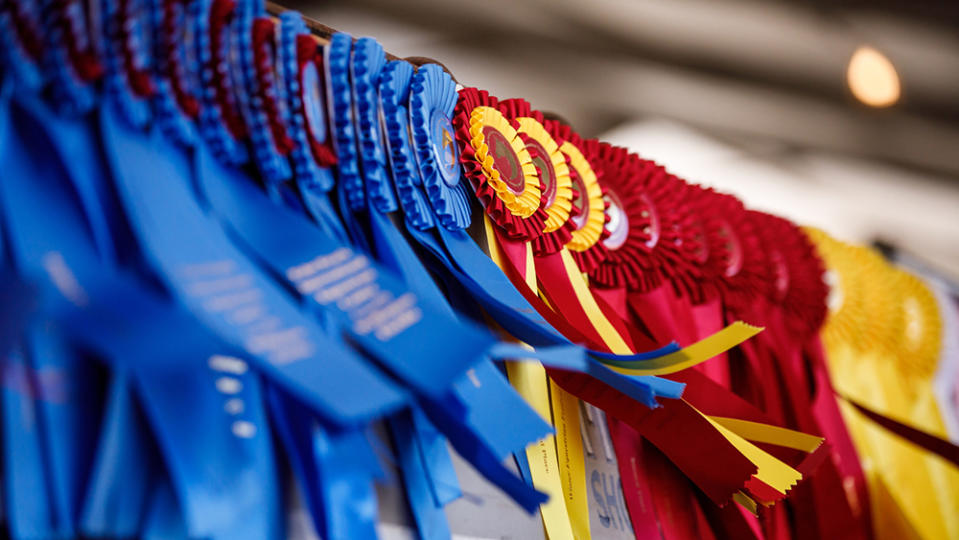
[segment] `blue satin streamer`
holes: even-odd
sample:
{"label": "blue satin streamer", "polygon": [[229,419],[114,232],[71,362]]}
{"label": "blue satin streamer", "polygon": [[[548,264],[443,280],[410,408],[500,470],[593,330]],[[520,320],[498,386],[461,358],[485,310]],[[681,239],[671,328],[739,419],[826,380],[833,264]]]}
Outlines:
{"label": "blue satin streamer", "polygon": [[[390,418],[388,423],[392,434],[409,506],[421,538],[425,540],[448,538],[450,533],[443,506],[460,495],[458,483],[447,446],[447,441],[415,404],[410,412],[401,412]],[[425,297],[422,290],[430,279],[423,268],[411,281],[410,275],[418,261],[412,253],[401,254],[405,244],[399,245],[396,238],[390,239],[384,237],[387,231],[394,230],[391,224],[381,223],[387,219],[374,207],[371,196],[368,197],[370,226],[377,259],[392,270],[408,284],[415,283],[419,285],[410,288],[421,298]],[[433,302],[441,310],[443,302]]]}
{"label": "blue satin streamer", "polygon": [[[281,536],[277,486],[270,439],[257,376],[240,357],[240,351],[229,348],[205,333],[195,319],[168,301],[144,290],[123,275],[100,271],[98,277],[73,272],[85,298],[96,299],[78,306],[62,291],[48,302],[52,311],[72,337],[101,352],[116,369],[129,369],[159,442],[192,535],[219,538],[277,538]],[[50,282],[47,290],[55,291],[56,283]]]}
{"label": "blue satin streamer", "polygon": [[377,507],[374,486],[370,479],[382,473],[365,431],[353,428],[344,430],[332,429],[317,422],[312,433],[314,452],[321,481],[328,538],[354,538],[362,540],[376,540]]}
{"label": "blue satin streamer", "polygon": [[[466,417],[476,432],[488,440],[488,445],[499,455],[504,456],[513,451],[521,449],[549,434],[552,430],[542,419],[510,386],[504,377],[487,359],[474,366],[470,373],[457,379],[454,383],[454,390],[457,400],[467,407]],[[392,260],[392,266],[401,269],[400,274],[406,276],[406,281],[417,294],[443,309],[452,318],[454,313],[440,291],[401,234],[384,215],[371,211],[369,217],[370,226],[382,257]],[[557,355],[583,356],[577,348],[548,348],[542,352],[547,361]],[[503,351],[504,344],[496,344],[487,351],[489,358],[497,359],[505,358],[497,351]],[[525,358],[535,356],[525,349],[523,355],[512,358]],[[508,425],[502,422],[503,415],[508,415],[512,419]]]}
{"label": "blue satin streamer", "polygon": [[[426,540],[449,538],[451,533],[443,508],[445,503],[436,498],[437,482],[442,486],[451,479],[454,483],[450,487],[458,491],[455,471],[450,478],[449,471],[439,469],[451,460],[444,446],[444,454],[426,455],[424,445],[434,440],[424,435],[422,429],[417,430],[416,424],[433,427],[423,415],[417,419],[414,415],[422,415],[418,410],[401,411],[389,420],[389,424],[401,471],[409,505],[420,537]],[[441,436],[437,439],[445,444],[446,438]]]}
{"label": "blue satin streamer", "polygon": [[275,433],[284,447],[295,478],[304,498],[304,503],[312,519],[316,531],[323,537],[329,537],[325,492],[321,485],[321,478],[317,461],[314,455],[312,434],[315,421],[306,407],[275,387],[271,387],[267,390],[271,423]]}
{"label": "blue satin streamer", "polygon": [[[57,288],[84,307],[84,313],[63,328],[83,332],[73,337],[96,340],[95,347],[116,365],[119,358],[127,362],[137,382],[137,386],[184,505],[188,524],[193,535],[228,538],[278,538],[277,498],[271,446],[255,373],[229,371],[229,382],[219,370],[225,347],[204,334],[193,318],[166,312],[144,301],[138,290],[98,263],[66,185],[56,163],[26,152],[15,164],[18,168],[2,186],[5,208],[17,238],[28,239],[20,250],[39,265],[31,273],[35,279],[48,280],[49,289]],[[100,319],[88,311],[105,299],[109,324],[95,325]],[[55,220],[36,220],[32,208],[42,207],[58,216]],[[169,358],[192,358],[193,363],[171,364]],[[209,368],[196,372],[196,360],[209,361]],[[237,399],[240,406],[226,407],[224,401]],[[234,370],[243,362],[235,359],[231,364]],[[189,415],[195,422],[182,422]],[[173,327],[165,327],[165,321],[172,321]],[[39,179],[44,189],[36,189]]]}
{"label": "blue satin streamer", "polygon": [[148,507],[140,536],[144,540],[189,540],[183,515],[177,502],[175,493],[167,480],[164,479],[156,483],[148,501]]}
{"label": "blue satin streamer", "polygon": [[[2,377],[4,383],[0,389],[0,405],[3,417],[2,428],[4,514],[13,538],[35,538],[51,536],[48,498],[40,439],[27,371],[27,365],[20,336],[25,325],[21,322],[17,327],[4,325],[5,342],[3,350]],[[4,79],[0,85],[0,152],[17,147],[16,141],[9,137],[9,97],[16,81],[9,67],[5,66]],[[5,235],[0,234],[0,255],[3,259],[4,274],[11,272],[10,263],[6,257]],[[0,219],[0,233],[5,228]],[[4,320],[9,318],[5,308]]]}
{"label": "blue satin streamer", "polygon": [[[198,162],[198,178],[216,213],[245,248],[289,286],[295,287],[315,309],[332,312],[343,324],[360,346],[413,388],[428,395],[441,395],[453,380],[481,359],[494,340],[478,328],[458,324],[438,316],[436,308],[406,290],[395,278],[364,256],[322,233],[302,217],[270,203],[245,176],[237,171],[221,167],[211,160],[200,158]],[[380,313],[379,308],[372,310],[380,299],[391,302],[387,307],[411,305],[403,314],[419,314],[409,326],[401,326],[398,334],[385,327],[367,328],[371,314]],[[376,297],[353,301],[349,295],[355,292],[374,292]],[[419,362],[410,362],[410,358],[418,358]]]}
{"label": "blue satin streamer", "polygon": [[[13,409],[22,408],[29,425],[10,432],[11,442],[16,441],[16,436],[36,438],[35,442],[24,442],[26,447],[35,446],[33,457],[24,456],[23,470],[33,478],[17,473],[7,493],[11,503],[10,516],[14,537],[29,537],[30,531],[53,538],[68,537],[75,535],[75,517],[81,503],[80,496],[94,446],[93,442],[99,410],[95,380],[89,361],[68,348],[48,326],[35,323],[28,327],[21,345],[23,362],[8,368],[18,371],[13,377],[23,383],[19,388],[21,404],[9,403]],[[25,233],[24,213],[29,221],[37,222],[41,214],[35,210],[44,206],[13,199],[11,191],[23,182],[32,182],[33,190],[41,192],[37,184],[42,179],[35,169],[25,166],[25,159],[48,144],[15,105],[7,108],[9,128],[19,136],[7,138],[1,151],[6,175],[2,187],[5,224],[14,265],[22,275],[43,271],[43,262],[38,256],[36,234]],[[28,518],[33,523],[26,523],[24,518],[40,510],[40,505],[48,505],[45,510]],[[15,430],[24,419],[8,418]],[[22,501],[25,509],[18,509]]]}
{"label": "blue satin streamer", "polygon": [[[141,450],[144,446],[143,429],[136,414],[128,409],[133,406],[131,391],[124,387],[130,383],[123,372],[116,372],[112,380],[101,432],[95,459],[88,483],[79,526],[84,533],[93,536],[122,536],[135,533],[141,519],[141,512],[149,487],[149,473],[152,467]],[[96,143],[89,117],[67,118],[53,113],[46,104],[32,95],[18,95],[17,103],[23,112],[24,130],[31,129],[43,133],[52,158],[58,160],[75,193],[83,214],[82,221],[89,228],[98,257],[107,265],[115,264],[119,254],[112,232],[122,230],[122,223],[106,182],[102,153]],[[123,514],[99,509],[124,508]]]}
{"label": "blue satin streamer", "polygon": [[27,375],[29,368],[21,345],[5,353],[3,375],[5,383],[2,388],[3,431],[4,481],[3,488],[6,520],[13,538],[57,538],[53,525],[46,478],[46,469],[42,458],[44,454],[34,401],[30,393],[31,384]]}
{"label": "blue satin streamer", "polygon": [[[276,389],[272,389],[269,396],[273,421],[277,433],[287,451],[294,474],[303,492],[305,503],[320,536],[324,538],[367,538],[373,529],[368,516],[371,512],[375,516],[376,500],[373,484],[373,479],[383,475],[378,459],[372,451],[365,437],[337,437],[337,444],[330,444],[330,429],[316,420],[302,404]],[[341,476],[348,472],[336,470],[336,464],[340,458],[352,464],[347,477]],[[359,509],[365,509],[359,515],[364,516],[361,521],[356,514]],[[344,477],[350,488],[344,491]],[[362,433],[362,428],[349,428]]]}
{"label": "blue satin streamer", "polygon": [[[107,153],[116,183],[135,230],[147,255],[176,296],[193,313],[226,341],[245,350],[266,376],[301,399],[334,424],[362,423],[394,410],[408,400],[406,393],[360,360],[356,355],[328,337],[293,303],[290,297],[269,279],[233,245],[226,233],[215,220],[203,213],[191,191],[192,164],[180,149],[172,146],[155,132],[142,132],[131,129],[117,118],[105,113],[100,120],[105,140],[109,141]],[[257,226],[265,231],[275,229],[279,224],[261,220]],[[212,163],[203,146],[199,145],[194,151]],[[247,312],[260,315],[252,320],[242,318]]]}
{"label": "blue satin streamer", "polygon": [[135,403],[135,397],[127,367],[116,366],[108,391],[106,404],[107,412],[103,418],[97,452],[88,483],[83,508],[79,518],[79,529],[85,535],[93,537],[132,537],[138,535],[148,502],[149,492],[154,483],[155,472],[158,468],[144,418]]}

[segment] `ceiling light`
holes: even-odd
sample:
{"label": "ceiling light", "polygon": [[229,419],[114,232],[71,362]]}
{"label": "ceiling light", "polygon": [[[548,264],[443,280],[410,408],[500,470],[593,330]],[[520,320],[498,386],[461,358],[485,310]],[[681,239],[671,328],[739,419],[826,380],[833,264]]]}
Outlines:
{"label": "ceiling light", "polygon": [[868,46],[861,46],[853,54],[850,60],[847,73],[847,81],[852,94],[860,101],[868,106],[880,108],[890,106],[898,102],[901,94],[900,80],[895,68],[890,60],[876,49]]}

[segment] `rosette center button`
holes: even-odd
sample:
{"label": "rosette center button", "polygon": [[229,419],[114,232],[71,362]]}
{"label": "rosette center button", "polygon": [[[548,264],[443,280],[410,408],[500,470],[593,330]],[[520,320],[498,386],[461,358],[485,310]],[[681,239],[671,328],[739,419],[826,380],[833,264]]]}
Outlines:
{"label": "rosette center button", "polygon": [[493,126],[487,126],[482,129],[496,169],[499,173],[501,179],[512,192],[519,195],[525,191],[525,179],[520,160],[506,136]]}
{"label": "rosette center button", "polygon": [[459,183],[460,175],[458,160],[459,155],[450,118],[443,111],[434,110],[431,116],[430,125],[430,135],[433,153],[435,157],[439,174],[447,185],[454,187]]}

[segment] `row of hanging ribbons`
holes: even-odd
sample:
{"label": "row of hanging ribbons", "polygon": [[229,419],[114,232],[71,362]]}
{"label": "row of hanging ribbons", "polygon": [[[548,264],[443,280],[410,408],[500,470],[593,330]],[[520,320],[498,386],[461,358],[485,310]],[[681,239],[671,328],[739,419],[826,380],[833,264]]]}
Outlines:
{"label": "row of hanging ribbons", "polygon": [[[743,206],[736,198],[692,185],[636,154],[580,135],[519,99],[499,100],[482,90],[460,87],[439,64],[390,59],[376,40],[337,33],[317,37],[298,13],[267,10],[258,0],[7,0],[0,7],[0,123],[3,302],[3,517],[12,538],[280,538],[294,489],[322,538],[375,538],[378,504],[374,484],[384,477],[383,460],[396,463],[416,531],[425,539],[451,536],[443,507],[461,495],[449,447],[525,510],[540,513],[548,538],[591,538],[580,400],[605,412],[632,532],[639,538],[711,538],[867,537],[873,532],[870,506],[881,483],[904,510],[887,467],[911,458],[906,450],[885,457],[870,413],[900,429],[935,416],[913,387],[872,399],[857,352],[836,352],[878,322],[870,309],[827,339],[828,363],[820,338],[828,291],[817,249],[835,241]],[[954,489],[953,470],[937,462],[954,449],[936,435],[942,419],[905,438],[942,451],[929,459],[928,482]],[[943,504],[937,518],[955,534],[954,517]],[[838,402],[826,367],[845,379]],[[891,359],[897,338],[875,330]],[[888,418],[908,404],[917,418]],[[389,444],[371,433],[374,425],[387,427]],[[503,463],[512,455],[520,476]]]}

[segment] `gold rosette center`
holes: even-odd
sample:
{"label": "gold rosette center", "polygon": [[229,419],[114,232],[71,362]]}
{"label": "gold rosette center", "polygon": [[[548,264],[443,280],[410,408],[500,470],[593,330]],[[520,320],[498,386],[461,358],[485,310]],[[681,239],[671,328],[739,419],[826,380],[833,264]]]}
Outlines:
{"label": "gold rosette center", "polygon": [[487,106],[480,106],[471,110],[469,124],[470,144],[490,186],[511,213],[521,218],[527,218],[533,215],[539,207],[541,195],[538,176],[530,155],[518,133],[498,110]]}
{"label": "gold rosette center", "polygon": [[559,149],[569,160],[572,196],[571,207],[571,219],[575,227],[570,240],[566,246],[571,251],[582,252],[591,248],[601,239],[605,222],[605,206],[602,190],[594,170],[577,146],[567,141],[562,144]]}

